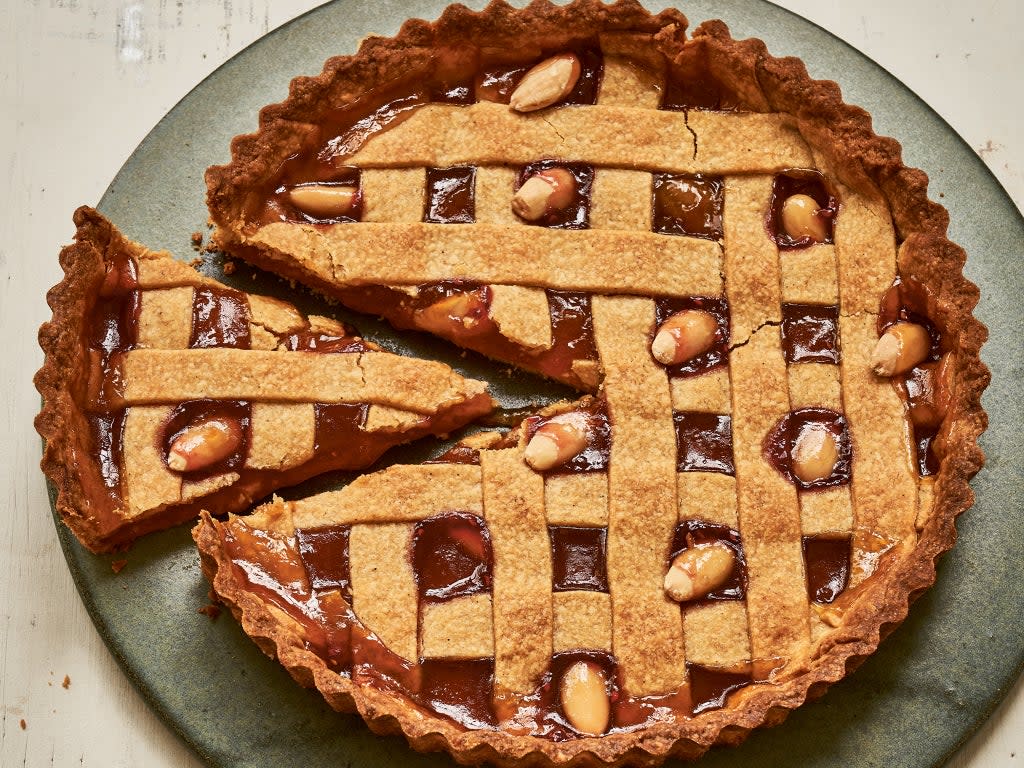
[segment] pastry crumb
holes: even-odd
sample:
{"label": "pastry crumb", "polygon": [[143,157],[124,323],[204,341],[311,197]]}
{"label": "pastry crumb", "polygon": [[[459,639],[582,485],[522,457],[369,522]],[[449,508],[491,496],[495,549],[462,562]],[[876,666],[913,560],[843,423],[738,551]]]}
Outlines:
{"label": "pastry crumb", "polygon": [[118,559],[111,562],[111,568],[114,573],[118,574],[126,567],[128,563],[128,559]]}
{"label": "pastry crumb", "polygon": [[202,245],[203,239],[203,233],[199,231],[194,231],[191,235],[190,240],[191,244],[194,249],[199,250]]}
{"label": "pastry crumb", "polygon": [[26,720],[22,718],[19,722],[19,725],[22,731],[27,729],[27,724]]}
{"label": "pastry crumb", "polygon": [[216,620],[219,616],[222,609],[218,606],[214,604],[208,604],[198,609],[198,613],[205,615],[212,620]]}
{"label": "pastry crumb", "polygon": [[225,261],[223,265],[223,271],[225,275],[231,275],[235,273],[236,269],[235,262],[231,261]]}
{"label": "pastry crumb", "polygon": [[64,689],[67,690],[71,687],[71,681],[70,676],[66,674],[61,684]]}

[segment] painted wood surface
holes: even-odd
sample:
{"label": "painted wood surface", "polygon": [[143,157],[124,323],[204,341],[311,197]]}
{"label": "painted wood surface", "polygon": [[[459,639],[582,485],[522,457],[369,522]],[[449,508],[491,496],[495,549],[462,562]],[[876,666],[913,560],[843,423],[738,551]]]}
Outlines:
{"label": "painted wood surface", "polygon": [[[43,479],[38,469],[40,445],[31,423],[39,402],[29,379],[41,362],[34,331],[48,316],[44,291],[60,278],[55,253],[73,235],[70,214],[79,203],[94,203],[139,141],[184,94],[228,57],[273,28],[318,4],[312,0],[5,0],[0,6],[0,318],[4,338],[0,411],[0,766],[83,766],[90,768],[199,766],[202,762],[150,711],[102,643],[73,586],[51,522]],[[785,0],[777,2],[835,33],[888,69],[938,111],[984,159],[1020,207],[1024,204],[1024,146],[1019,129],[1024,113],[1021,77],[1024,59],[1019,40],[1021,5],[1015,0],[991,0],[970,4],[952,0],[860,0]],[[955,768],[1017,766],[1024,746],[1024,687],[1019,682],[982,730],[949,764]]]}

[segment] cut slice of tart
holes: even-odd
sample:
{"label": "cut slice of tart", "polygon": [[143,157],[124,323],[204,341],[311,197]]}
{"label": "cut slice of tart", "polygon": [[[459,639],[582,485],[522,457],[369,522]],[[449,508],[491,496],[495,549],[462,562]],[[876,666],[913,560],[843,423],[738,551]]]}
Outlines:
{"label": "cut slice of tart", "polygon": [[376,730],[400,728],[418,749],[448,748],[460,762],[491,761],[505,766],[656,764],[672,754],[691,757],[772,722],[845,675],[906,615],[910,600],[934,580],[934,560],[954,544],[954,519],[973,501],[968,481],[983,463],[977,440],[987,421],[979,400],[989,376],[978,355],[987,332],[971,315],[979,291],[961,275],[965,254],[946,238],[947,212],[928,200],[924,173],[904,167],[897,142],[874,135],[867,112],[843,103],[836,84],[811,80],[799,60],[772,58],[758,40],[734,41],[721,22],[706,22],[687,39],[685,18],[674,10],[651,16],[638,3],[579,0],[566,7],[537,2],[520,11],[497,1],[478,13],[453,5],[435,22],[409,21],[394,40],[368,39],[355,56],[330,59],[320,77],[296,79],[286,102],[263,109],[258,133],[233,140],[231,164],[208,170],[209,201],[219,244],[235,255],[365,309],[599,395],[586,405],[526,423],[518,434],[484,450],[458,449],[442,464],[390,468],[332,494],[265,506],[249,519],[203,520],[195,532],[214,587],[261,646],[339,709],[358,709]]}
{"label": "cut slice of tart", "polygon": [[35,426],[47,443],[41,467],[57,488],[57,511],[82,543],[96,552],[124,547],[139,535],[188,520],[202,508],[218,513],[241,511],[270,492],[329,470],[365,468],[390,447],[425,435],[448,433],[493,408],[485,383],[462,378],[446,365],[388,354],[332,319],[304,316],[284,301],[234,290],[205,277],[168,254],[153,252],[126,239],[96,211],[83,207],[75,213],[76,242],[60,252],[65,279],[47,294],[54,318],[40,328],[40,343],[47,357],[34,382],[45,400]]}

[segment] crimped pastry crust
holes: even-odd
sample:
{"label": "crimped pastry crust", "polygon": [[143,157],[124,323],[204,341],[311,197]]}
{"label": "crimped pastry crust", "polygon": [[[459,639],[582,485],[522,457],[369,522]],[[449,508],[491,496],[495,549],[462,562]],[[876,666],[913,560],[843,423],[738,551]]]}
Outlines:
{"label": "crimped pastry crust", "polygon": [[[416,750],[448,749],[459,763],[491,762],[501,766],[544,765],[657,765],[669,756],[696,758],[713,744],[739,744],[753,728],[780,723],[790,710],[817,696],[859,664],[906,615],[911,601],[935,580],[935,559],[955,544],[955,518],[974,502],[968,482],[985,460],[976,442],[988,423],[979,401],[990,375],[978,356],[988,332],[971,314],[980,294],[962,274],[965,252],[946,238],[947,212],[927,198],[927,175],[903,165],[899,143],[873,134],[869,113],[843,102],[837,83],[811,80],[799,59],[772,57],[761,40],[733,40],[722,21],[705,22],[685,41],[686,18],[669,10],[654,18],[634,2],[607,6],[585,0],[562,8],[538,1],[521,13],[499,2],[476,14],[460,6],[450,7],[437,22],[409,21],[392,41],[374,37],[364,42],[357,56],[330,59],[319,77],[295,79],[288,101],[262,110],[259,133],[234,139],[231,164],[208,170],[209,202],[222,246],[244,242],[240,213],[244,191],[267,174],[300,143],[322,110],[351,102],[371,84],[393,85],[430,65],[432,48],[467,39],[481,46],[536,40],[539,47],[609,29],[657,30],[659,49],[673,61],[702,57],[715,77],[738,94],[747,110],[785,112],[795,117],[800,132],[844,186],[872,195],[881,190],[900,239],[898,273],[928,285],[933,303],[928,314],[956,354],[953,397],[935,446],[941,461],[934,487],[933,507],[912,550],[892,556],[845,607],[842,624],[772,683],[755,683],[734,694],[728,707],[673,724],[660,723],[641,730],[557,743],[495,731],[468,731],[426,713],[407,700],[342,678],[306,649],[300,636],[261,601],[245,590],[235,576],[216,521],[205,515],[194,531],[205,571],[216,593],[265,652],[278,658],[300,684],[317,687],[335,709],[359,712],[376,732],[402,732]],[[289,273],[264,252],[265,263]]]}
{"label": "crimped pastry crust", "polygon": [[[40,467],[56,488],[56,511],[84,546],[94,551],[102,551],[110,546],[105,540],[109,530],[120,522],[102,502],[106,498],[95,448],[87,437],[90,433],[80,401],[87,386],[89,366],[85,321],[96,304],[105,274],[104,252],[132,252],[136,247],[120,234],[113,225],[93,209],[84,206],[75,211],[76,241],[62,250],[59,259],[65,278],[47,293],[47,302],[53,312],[53,318],[39,329],[39,342],[45,356],[43,365],[33,380],[44,402],[35,420],[35,426],[45,443]],[[190,515],[177,520],[147,521],[149,525],[162,527],[189,519]],[[141,528],[131,532],[131,536],[141,535],[151,529]]]}

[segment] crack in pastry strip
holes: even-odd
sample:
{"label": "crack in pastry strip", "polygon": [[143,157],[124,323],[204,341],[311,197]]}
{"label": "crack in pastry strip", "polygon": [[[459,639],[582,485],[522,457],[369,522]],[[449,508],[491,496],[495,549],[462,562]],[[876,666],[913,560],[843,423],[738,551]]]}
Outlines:
{"label": "crack in pastry strip", "polygon": [[724,268],[726,279],[726,291],[730,306],[731,340],[734,345],[740,345],[766,323],[781,321],[780,273],[778,248],[765,231],[763,216],[770,203],[773,185],[773,176],[732,176],[725,179],[725,200],[723,224]]}
{"label": "crack in pastry strip", "polygon": [[609,465],[607,565],[613,617],[613,651],[619,663],[625,689],[634,696],[677,690],[686,679],[682,628],[677,605],[668,600],[663,589],[664,572],[677,518],[677,506],[675,498],[676,442],[668,383],[663,370],[649,355],[649,335],[655,323],[655,303],[649,299],[595,296],[592,303],[596,342],[605,374],[605,389],[613,433]]}
{"label": "crack in pastry strip", "polygon": [[[733,398],[732,421],[739,527],[744,542],[748,571],[747,606],[753,659],[799,655],[809,640],[808,601],[801,541],[799,506],[795,487],[765,460],[762,448],[763,441],[774,425],[790,411],[785,363],[777,330],[772,326],[765,326],[751,337],[748,343],[733,350],[729,360]],[[743,285],[729,285],[736,290],[743,290]]]}
{"label": "crack in pastry strip", "polygon": [[[697,238],[664,236],[656,233],[603,230],[555,230],[538,227],[496,227],[487,225],[385,224],[368,223],[327,225],[317,230],[307,225],[278,222],[263,227],[250,238],[254,244],[279,252],[295,254],[303,269],[334,287],[367,284],[423,284],[459,278],[481,283],[530,286],[601,293],[647,293],[653,295],[721,295],[720,248],[716,242]],[[395,252],[402,252],[404,259],[394,259]],[[494,258],[496,250],[503,258]]]}
{"label": "crack in pastry strip", "polygon": [[[359,151],[336,162],[364,167],[386,167],[525,164],[552,154],[554,147],[560,159],[614,168],[659,170],[689,173],[721,174],[739,172],[770,173],[788,168],[810,166],[814,159],[790,117],[772,113],[694,112],[690,113],[611,106],[571,107],[527,114],[514,113],[504,104],[479,102],[466,106],[426,104],[401,123],[371,137]],[[699,136],[696,155],[691,130]],[[617,142],[607,142],[608,135],[616,135]]]}
{"label": "crack in pastry strip", "polygon": [[262,351],[211,348],[184,351],[166,350],[136,350],[126,353],[123,358],[124,400],[127,404],[173,402],[197,399],[228,400],[254,400],[268,402],[373,403],[399,407],[420,413],[432,414],[451,404],[463,401],[484,392],[484,383],[462,380],[442,364],[376,352],[323,354],[270,352]]}

